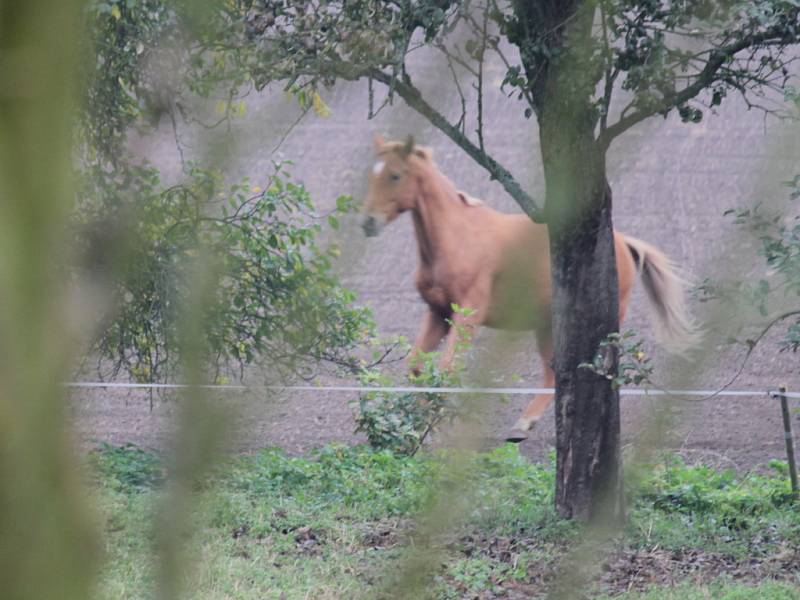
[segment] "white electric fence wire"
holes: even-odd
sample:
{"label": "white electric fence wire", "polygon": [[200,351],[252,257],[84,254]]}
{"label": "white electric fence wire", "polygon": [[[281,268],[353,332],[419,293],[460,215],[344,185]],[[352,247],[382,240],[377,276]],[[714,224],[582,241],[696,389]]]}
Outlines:
{"label": "white electric fence wire", "polygon": [[[258,391],[309,392],[344,392],[367,393],[374,392],[397,393],[483,394],[510,395],[554,394],[554,388],[493,387],[446,387],[384,386],[379,387],[357,386],[296,385],[292,386],[267,385],[257,386],[233,385],[200,385],[116,382],[69,382],[64,385],[69,388],[134,389],[186,389],[191,388],[218,391]],[[667,390],[641,388],[625,388],[620,390],[620,395],[625,396],[728,397],[752,397],[766,395],[773,397],[800,398],[800,392],[788,392],[782,393],[776,390]]]}

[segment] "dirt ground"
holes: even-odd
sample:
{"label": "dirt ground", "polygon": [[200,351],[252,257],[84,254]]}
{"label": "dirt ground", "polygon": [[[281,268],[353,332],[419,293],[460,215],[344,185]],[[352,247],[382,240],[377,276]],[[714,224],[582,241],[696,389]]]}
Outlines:
{"label": "dirt ground", "polygon": [[[772,459],[785,458],[780,410],[776,400],[756,395],[750,397],[713,399],[698,403],[673,403],[670,425],[658,444],[661,448],[679,453],[690,463],[700,462],[741,471],[764,465]],[[235,398],[219,397],[217,401],[228,405],[231,418],[227,424],[228,449],[235,452],[247,452],[266,446],[280,446],[293,455],[306,454],[314,448],[330,443],[356,444],[365,442],[363,435],[354,433],[355,425],[352,409],[348,404],[356,395],[328,392],[313,396],[279,397],[251,393],[239,394]],[[82,445],[104,442],[115,444],[134,443],[142,447],[163,450],[169,447],[179,409],[175,399],[155,399],[151,411],[149,398],[139,391],[129,392],[92,390],[75,394],[71,403],[76,435]],[[502,444],[507,429],[526,402],[525,397],[513,397],[509,402],[487,396],[489,419],[480,419],[483,425],[477,446],[487,448]],[[622,401],[624,453],[631,450],[644,431],[652,431],[658,410],[658,399],[623,397]],[[528,440],[521,444],[522,453],[538,461],[547,460],[556,443],[552,407]],[[795,415],[795,430],[800,425]]]}
{"label": "dirt ground", "polygon": [[[651,119],[629,131],[612,146],[609,156],[609,176],[614,195],[616,228],[659,246],[694,279],[758,273],[757,241],[732,225],[724,210],[787,197],[780,183],[797,173],[798,132],[785,124],[768,121],[733,99],[698,125],[685,125],[677,117]],[[322,212],[342,193],[362,198],[372,158],[372,133],[380,132],[392,139],[413,133],[418,141],[433,148],[440,168],[464,190],[507,213],[518,210],[497,184],[439,132],[397,100],[369,122],[366,84],[341,84],[323,94],[334,115],[326,120],[311,114],[292,127],[300,112],[279,88],[247,97],[247,117],[233,123],[231,130],[199,134],[185,126],[177,132],[187,156],[204,156],[204,147],[225,148],[230,152],[223,167],[235,178],[247,174],[255,186],[264,180],[273,160],[292,159],[294,175],[307,186]],[[753,397],[719,398],[683,406],[675,418],[664,446],[681,452],[688,459],[745,469],[784,456],[779,405],[760,392],[783,383],[800,389],[797,356],[778,352],[772,340],[764,341],[732,388],[755,390]],[[412,285],[416,251],[411,220],[405,215],[376,239],[364,240],[354,215],[330,241],[342,247],[342,257],[338,267],[345,282],[373,309],[382,334],[414,337],[424,307]],[[275,444],[297,454],[329,442],[358,443],[349,403],[353,395],[327,393],[285,395],[233,394],[219,400],[237,406],[229,437],[231,448],[242,451]],[[91,390],[73,392],[71,402],[77,439],[83,441],[133,442],[146,447],[164,447],[170,442],[175,403],[156,401],[152,411],[146,393]],[[542,197],[543,185],[535,120],[524,119],[523,106],[494,89],[485,99],[486,147],[536,197]],[[653,343],[644,294],[638,287],[625,326],[642,332],[653,355],[658,380],[674,387],[712,388],[727,381],[740,366],[742,351],[712,344],[690,362],[669,360]],[[539,367],[531,335],[510,339],[486,331],[479,336],[476,363],[491,352],[494,365],[492,381],[506,381],[516,373],[527,387],[538,384]],[[450,117],[458,117],[460,102],[441,81],[450,71],[434,56],[419,51],[412,75],[431,102]],[[484,443],[496,445],[527,399],[515,396],[507,405],[489,396]],[[171,130],[161,135],[135,141],[135,150],[163,168],[179,169]],[[625,443],[634,441],[655,410],[650,400],[624,397],[622,404]],[[553,413],[551,408],[539,428],[521,448],[534,459],[546,458],[554,443]],[[504,73],[499,64],[487,67],[487,82],[500,83]],[[470,85],[464,85],[469,107],[475,107]],[[471,110],[465,130],[474,129],[474,114]],[[288,130],[289,134],[276,152],[275,145]],[[695,310],[708,313],[707,305]]]}

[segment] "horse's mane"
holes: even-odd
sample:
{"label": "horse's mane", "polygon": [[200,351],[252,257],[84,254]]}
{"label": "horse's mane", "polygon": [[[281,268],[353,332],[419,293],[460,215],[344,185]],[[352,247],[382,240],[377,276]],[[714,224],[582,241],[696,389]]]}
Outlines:
{"label": "horse's mane", "polygon": [[462,202],[468,206],[480,206],[484,204],[483,201],[468,194],[464,192],[459,190],[457,193]]}

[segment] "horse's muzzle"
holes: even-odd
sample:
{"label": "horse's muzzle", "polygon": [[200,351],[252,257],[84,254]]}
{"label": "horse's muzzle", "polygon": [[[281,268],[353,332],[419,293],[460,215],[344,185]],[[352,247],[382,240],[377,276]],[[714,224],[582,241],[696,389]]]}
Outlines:
{"label": "horse's muzzle", "polygon": [[362,228],[364,232],[367,237],[373,237],[377,236],[380,230],[380,226],[376,219],[371,216],[367,216],[362,223]]}

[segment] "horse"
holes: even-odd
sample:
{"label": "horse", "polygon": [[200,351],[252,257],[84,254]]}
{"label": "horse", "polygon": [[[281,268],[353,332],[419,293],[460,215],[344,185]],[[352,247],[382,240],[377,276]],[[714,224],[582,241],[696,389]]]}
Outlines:
{"label": "horse", "polygon": [[[362,227],[366,236],[373,237],[404,212],[411,212],[418,248],[418,266],[415,279],[417,289],[428,307],[410,354],[412,369],[419,352],[432,352],[446,338],[441,364],[444,369],[451,367],[459,336],[457,332],[483,326],[506,330],[534,330],[543,366],[545,387],[554,387],[551,303],[552,296],[548,231],[546,225],[536,224],[525,214],[503,214],[461,191],[437,168],[430,149],[415,145],[411,137],[405,142],[388,142],[375,135],[376,161],[371,169],[367,194],[362,210],[364,216]],[[657,336],[669,348],[684,348],[692,337],[694,327],[684,301],[685,283],[670,260],[660,251],[648,243],[615,231],[614,238],[619,286],[619,318],[622,323],[627,310],[636,275],[641,274],[646,293],[655,311]],[[523,441],[553,400],[553,394],[536,395],[517,420],[506,439],[512,442]],[[453,304],[472,310],[453,312]]]}

